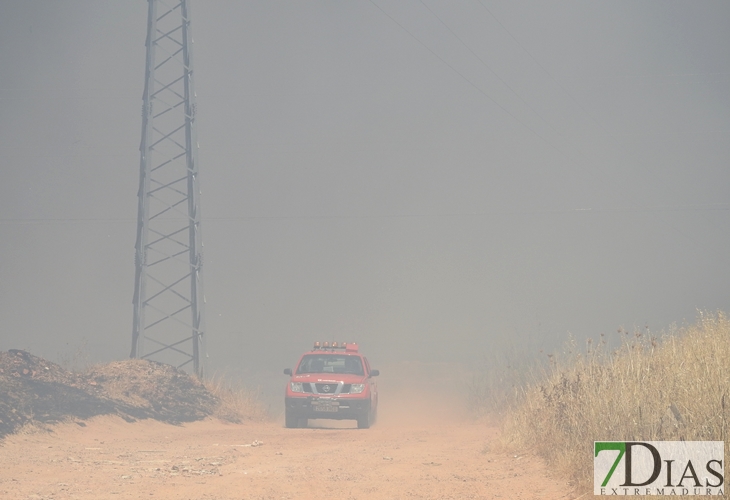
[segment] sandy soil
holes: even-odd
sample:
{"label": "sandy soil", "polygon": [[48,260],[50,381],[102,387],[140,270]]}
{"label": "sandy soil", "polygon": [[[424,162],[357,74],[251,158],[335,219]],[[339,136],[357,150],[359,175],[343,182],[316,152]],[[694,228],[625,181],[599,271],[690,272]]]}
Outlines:
{"label": "sandy soil", "polygon": [[550,477],[541,461],[528,453],[517,455],[494,452],[498,430],[483,423],[454,416],[446,403],[435,412],[410,403],[408,413],[395,414],[381,409],[379,422],[369,430],[356,430],[354,422],[312,421],[312,429],[285,429],[280,422],[231,424],[210,420],[176,426],[151,420],[128,423],[115,416],[96,417],[85,422],[69,422],[45,431],[12,435],[0,442],[0,498],[5,499],[229,499],[284,499],[333,498],[342,499],[439,498],[467,499],[472,498],[549,499],[572,498],[565,480]]}

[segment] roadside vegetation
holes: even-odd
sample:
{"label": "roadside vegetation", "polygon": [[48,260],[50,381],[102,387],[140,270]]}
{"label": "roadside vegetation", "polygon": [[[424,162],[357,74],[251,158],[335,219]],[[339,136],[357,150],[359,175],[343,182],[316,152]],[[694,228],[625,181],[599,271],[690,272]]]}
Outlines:
{"label": "roadside vegetation", "polygon": [[221,401],[214,411],[213,416],[222,420],[233,423],[240,423],[246,421],[260,421],[268,418],[268,412],[257,391],[239,384],[234,383],[221,376],[216,375],[204,381],[204,385],[208,391],[218,398]]}
{"label": "roadside vegetation", "polygon": [[[530,450],[540,455],[557,471],[571,478],[575,487],[584,491],[592,488],[593,460],[593,441],[600,440],[726,440],[730,429],[730,321],[724,313],[701,314],[696,324],[654,336],[647,330],[631,332],[620,329],[621,345],[612,350],[606,340],[588,341],[585,350],[570,346],[561,356],[550,355],[543,375],[525,383],[516,390],[504,386],[491,399],[483,394],[479,397],[490,404],[503,400],[507,409],[502,415],[504,445],[511,450]],[[725,446],[725,464],[729,463],[730,447]]]}
{"label": "roadside vegetation", "polygon": [[476,369],[472,371],[467,390],[467,407],[476,416],[496,424],[502,422],[512,412],[516,410],[524,398],[526,388],[534,382],[545,378],[548,363],[541,359],[526,356],[522,353],[528,350],[528,346],[509,345],[497,348],[483,358]]}

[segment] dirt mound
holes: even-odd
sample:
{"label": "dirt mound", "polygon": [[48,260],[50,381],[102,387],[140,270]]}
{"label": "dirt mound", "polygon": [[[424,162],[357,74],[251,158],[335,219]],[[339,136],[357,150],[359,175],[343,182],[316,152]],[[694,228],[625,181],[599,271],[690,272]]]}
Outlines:
{"label": "dirt mound", "polygon": [[0,438],[29,422],[54,423],[70,418],[86,419],[97,415],[116,414],[129,421],[150,418],[171,423],[189,422],[202,419],[212,414],[220,403],[217,397],[210,393],[197,379],[171,366],[146,360],[131,360],[115,362],[94,367],[84,374],[73,373],[56,364],[19,350],[0,352]]}
{"label": "dirt mound", "polygon": [[86,379],[89,384],[100,388],[105,396],[120,403],[149,412],[151,418],[164,421],[179,422],[200,420],[212,414],[219,403],[218,398],[209,392],[199,380],[169,365],[143,360],[125,360],[97,366],[89,370]]}

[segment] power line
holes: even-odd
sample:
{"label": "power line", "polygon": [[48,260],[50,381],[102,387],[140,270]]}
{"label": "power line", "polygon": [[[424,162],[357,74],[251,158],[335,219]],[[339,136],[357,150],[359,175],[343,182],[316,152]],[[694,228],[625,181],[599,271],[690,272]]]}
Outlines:
{"label": "power line", "polygon": [[541,135],[531,127],[519,119],[506,108],[490,96],[477,85],[460,72],[453,66],[440,56],[427,45],[391,16],[377,4],[372,0],[368,0],[372,4],[394,23],[399,27],[434,56],[476,90],[517,122],[519,123],[550,147],[562,155],[567,156],[562,151]]}
{"label": "power line", "polygon": [[[512,39],[534,62],[564,93],[592,122],[612,140],[615,149],[620,143],[617,137],[613,134],[605,127],[576,99],[573,96],[532,54],[506,27],[491,11],[483,2],[483,0],[476,0],[502,28]],[[647,170],[644,166],[643,171],[649,173],[656,181],[657,177]],[[625,159],[626,157],[625,153],[618,149],[618,154]],[[715,75],[726,75],[730,73],[707,73]],[[675,231],[681,232],[669,224]],[[626,200],[630,203],[635,204],[632,200]],[[697,75],[695,74],[687,74],[690,75]]]}
{"label": "power line", "polygon": [[426,4],[423,0],[418,1],[446,28],[471,54],[506,87],[526,106],[557,134],[561,135],[547,120],[528,103],[492,68],[470,47]]}
{"label": "power line", "polygon": [[587,116],[605,133],[615,141],[618,142],[617,138],[597,121],[566,89],[519,41],[504,25],[484,4],[482,0],[477,0],[478,2],[512,39],[535,63],[571,100],[575,104],[580,108],[583,113]]}
{"label": "power line", "polygon": [[[677,205],[625,208],[580,208],[558,209],[518,210],[503,210],[475,212],[393,214],[347,215],[298,215],[262,216],[203,217],[201,221],[219,221],[228,222],[243,221],[290,220],[367,219],[397,219],[420,218],[456,218],[516,215],[569,214],[640,213],[667,212],[707,212],[730,211],[730,203],[719,204]],[[83,223],[95,224],[120,223],[136,223],[136,219],[125,218],[9,218],[0,220],[0,225],[62,224]],[[166,219],[181,221],[188,220],[183,217]]]}
{"label": "power line", "polygon": [[[566,159],[570,159],[570,155],[563,151],[518,118],[445,60],[390,15],[372,0],[368,0],[381,12],[444,64],[458,75],[481,94],[488,99],[550,147]],[[537,60],[491,12],[482,2],[478,0],[480,4],[500,25],[513,39],[583,112],[592,121],[613,141],[613,145],[617,146],[619,142],[617,138],[597,121]],[[691,238],[668,221],[662,220],[669,228],[695,244],[700,244],[697,239]],[[638,211],[637,207],[642,208],[631,198],[626,196],[623,192],[619,191],[619,196]],[[464,45],[466,45],[438,16],[421,1],[424,6]],[[484,64],[478,56],[467,46],[470,51]],[[640,211],[652,212],[647,209]],[[708,222],[707,217],[701,216]],[[619,153],[622,157],[626,154]]]}

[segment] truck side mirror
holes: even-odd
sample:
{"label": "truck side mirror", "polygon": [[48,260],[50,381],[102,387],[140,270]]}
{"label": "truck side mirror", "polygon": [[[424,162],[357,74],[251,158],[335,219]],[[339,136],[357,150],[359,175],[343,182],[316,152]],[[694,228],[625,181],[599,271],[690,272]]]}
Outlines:
{"label": "truck side mirror", "polygon": [[292,373],[291,369],[288,368],[283,370],[285,371],[283,373],[286,375],[290,375],[291,377]]}
{"label": "truck side mirror", "polygon": [[370,371],[370,375],[371,377],[378,376],[380,374],[379,370],[375,369],[374,369]]}

